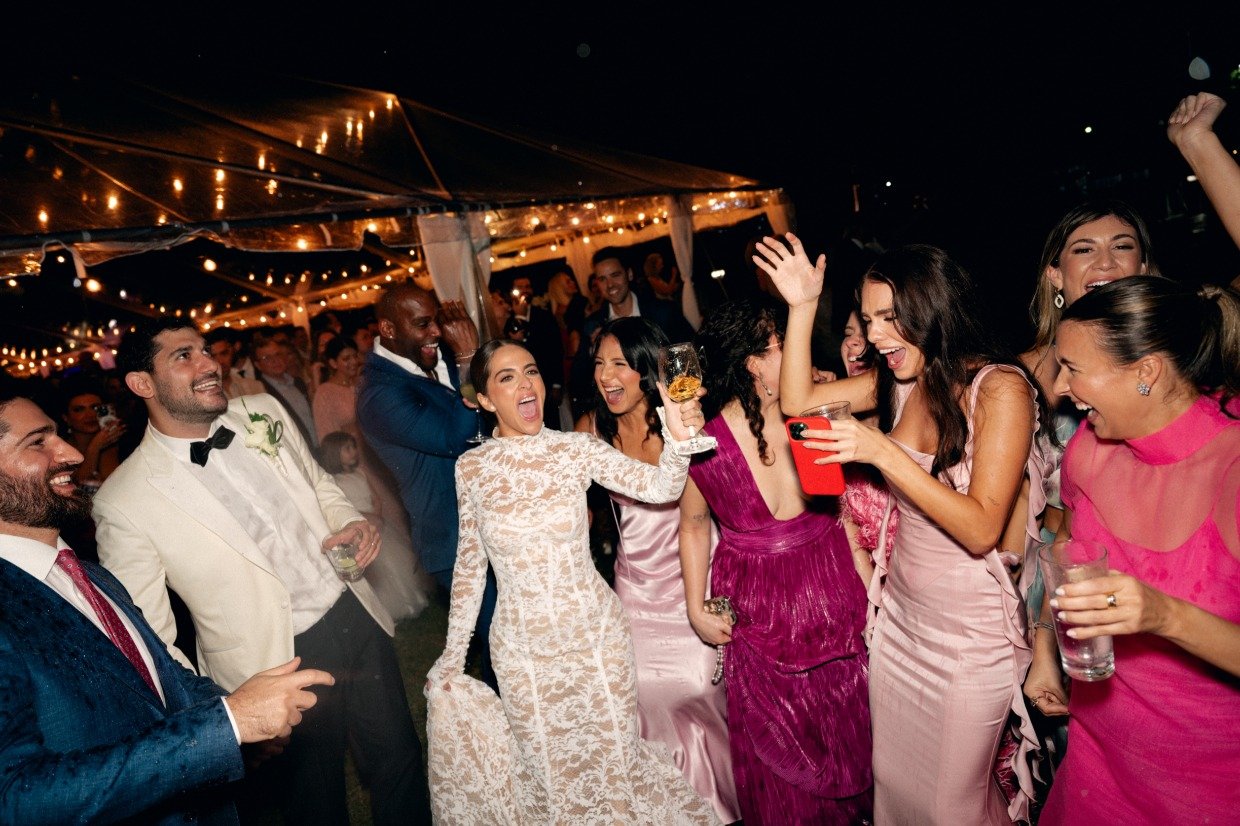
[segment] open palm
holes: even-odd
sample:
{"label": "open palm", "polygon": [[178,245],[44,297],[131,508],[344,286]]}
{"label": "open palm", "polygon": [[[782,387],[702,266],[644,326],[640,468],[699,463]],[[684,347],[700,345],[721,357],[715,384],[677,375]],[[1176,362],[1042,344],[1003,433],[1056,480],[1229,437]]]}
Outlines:
{"label": "open palm", "polygon": [[815,263],[810,262],[800,241],[792,232],[786,235],[788,245],[773,237],[765,237],[755,247],[754,262],[768,274],[784,299],[791,307],[815,301],[821,295],[827,258],[821,253]]}

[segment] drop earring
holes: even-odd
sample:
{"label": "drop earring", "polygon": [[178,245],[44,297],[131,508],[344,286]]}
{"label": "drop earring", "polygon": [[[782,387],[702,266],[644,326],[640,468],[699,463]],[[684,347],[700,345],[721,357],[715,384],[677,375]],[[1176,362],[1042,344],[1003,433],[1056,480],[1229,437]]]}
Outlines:
{"label": "drop earring", "polygon": [[1144,382],[1140,382],[1137,387],[1138,393],[1143,396],[1149,396],[1151,392],[1151,386]]}
{"label": "drop earring", "polygon": [[755,376],[767,396],[773,395],[773,391],[768,387],[763,379],[760,375]]}
{"label": "drop earring", "polygon": [[1065,305],[1065,302],[1062,291],[1057,291],[1053,301],[1054,305],[1057,309],[1063,309]]}

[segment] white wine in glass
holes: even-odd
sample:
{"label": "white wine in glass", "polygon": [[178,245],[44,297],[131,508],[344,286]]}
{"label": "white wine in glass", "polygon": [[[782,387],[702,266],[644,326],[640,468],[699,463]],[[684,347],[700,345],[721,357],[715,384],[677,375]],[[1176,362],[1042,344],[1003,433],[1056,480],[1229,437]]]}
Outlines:
{"label": "white wine in glass", "polygon": [[[466,439],[466,444],[476,445],[485,442],[489,438],[483,431],[482,422],[483,418],[480,406],[475,412],[477,424],[477,431],[474,435]],[[460,387],[461,396],[475,405],[478,405],[476,390],[470,381],[464,381]]]}
{"label": "white wine in glass", "polygon": [[[661,348],[659,356],[659,367],[660,377],[666,388],[669,396],[673,401],[684,402],[694,398],[702,383],[702,372],[696,351],[690,342],[673,344]],[[690,427],[690,439],[676,445],[676,451],[682,455],[688,455],[710,451],[717,447],[717,439],[709,436],[698,436]]]}

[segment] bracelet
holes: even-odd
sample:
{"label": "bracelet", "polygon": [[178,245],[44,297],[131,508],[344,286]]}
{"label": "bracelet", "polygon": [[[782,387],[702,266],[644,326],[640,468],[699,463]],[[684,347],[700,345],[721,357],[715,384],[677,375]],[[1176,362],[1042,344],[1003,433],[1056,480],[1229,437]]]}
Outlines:
{"label": "bracelet", "polygon": [[474,349],[466,353],[456,354],[456,361],[459,362],[465,361],[471,359],[478,350]]}
{"label": "bracelet", "polygon": [[1054,632],[1054,626],[1050,623],[1039,621],[1034,623],[1035,630],[1037,628],[1044,628],[1050,631]]}

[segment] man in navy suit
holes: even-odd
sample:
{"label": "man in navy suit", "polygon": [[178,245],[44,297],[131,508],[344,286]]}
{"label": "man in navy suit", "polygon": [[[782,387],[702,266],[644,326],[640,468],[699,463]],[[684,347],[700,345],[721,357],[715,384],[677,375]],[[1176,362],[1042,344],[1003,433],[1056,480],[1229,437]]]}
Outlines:
{"label": "man in navy suit", "polygon": [[604,305],[585,319],[579,347],[571,366],[569,384],[573,420],[576,420],[590,409],[590,401],[594,398],[593,359],[591,352],[598,329],[609,320],[622,317],[639,316],[648,318],[661,328],[673,343],[691,341],[695,331],[674,302],[657,300],[650,292],[640,298],[633,289],[634,271],[626,260],[626,252],[619,247],[600,248],[592,257],[594,273],[605,301]]}
{"label": "man in navy suit", "polygon": [[57,436],[54,423],[32,402],[0,387],[0,822],[25,824],[127,821],[137,823],[237,823],[227,784],[244,775],[240,744],[285,738],[317,699],[307,686],[332,684],[332,676],[317,670],[297,671],[297,659],[249,678],[231,694],[174,661],[118,581],[97,564],[79,562],[60,538],[60,528],[89,515],[90,501],[70,478],[83,455]]}
{"label": "man in navy suit", "polygon": [[[460,392],[462,372],[468,374],[469,362],[478,346],[478,331],[459,302],[446,302],[442,308],[434,295],[409,282],[386,290],[375,309],[380,335],[365,362],[357,402],[357,420],[365,439],[397,479],[410,524],[412,539],[427,572],[450,594],[458,540],[458,516],[454,471],[456,459],[472,445],[467,440],[479,431],[478,408],[464,400]],[[495,579],[488,578],[474,641],[480,648],[483,678],[494,686],[487,636],[496,598]]]}

